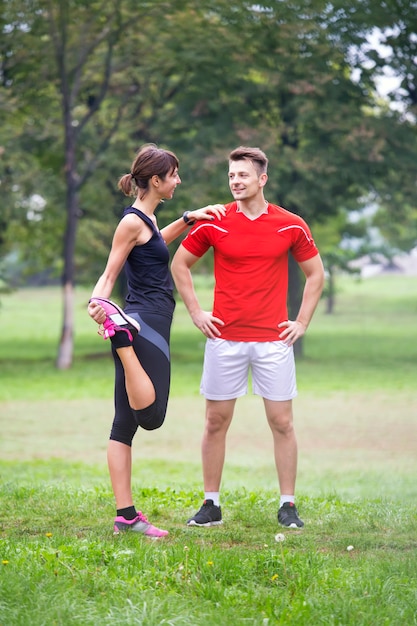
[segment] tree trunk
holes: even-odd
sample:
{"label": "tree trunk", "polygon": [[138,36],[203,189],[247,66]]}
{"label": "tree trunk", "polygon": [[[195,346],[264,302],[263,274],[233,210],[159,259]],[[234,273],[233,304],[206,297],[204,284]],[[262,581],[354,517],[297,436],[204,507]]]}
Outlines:
{"label": "tree trunk", "polygon": [[74,314],[74,277],[75,271],[74,266],[75,246],[78,210],[78,202],[75,182],[72,176],[68,176],[71,180],[68,183],[67,196],[67,223],[64,241],[64,267],[62,283],[63,285],[63,323],[56,364],[58,369],[67,369],[72,366],[73,354]]}
{"label": "tree trunk", "polygon": [[[302,295],[302,291],[301,274],[298,265],[291,254],[289,256],[289,277],[288,300],[289,319],[294,320],[298,314],[301,305]],[[303,356],[303,338],[299,338],[294,345],[294,354],[296,358]]]}
{"label": "tree trunk", "polygon": [[328,268],[327,287],[326,310],[326,314],[332,314],[334,310],[335,296],[335,282],[333,269],[330,265]]}
{"label": "tree trunk", "polygon": [[63,291],[63,323],[56,364],[58,369],[67,369],[72,366],[73,354],[74,314],[74,288],[75,266],[74,260],[77,224],[79,212],[78,199],[78,188],[76,172],[75,141],[75,134],[73,129],[69,104],[69,98],[64,98],[65,147],[65,168],[67,192],[66,197],[66,207],[67,219],[64,240],[64,266],[62,279]]}
{"label": "tree trunk", "polygon": [[56,363],[57,368],[62,370],[71,368],[73,357],[73,340],[74,318],[74,288],[73,283],[69,282],[63,285],[63,324],[59,346],[58,355]]}

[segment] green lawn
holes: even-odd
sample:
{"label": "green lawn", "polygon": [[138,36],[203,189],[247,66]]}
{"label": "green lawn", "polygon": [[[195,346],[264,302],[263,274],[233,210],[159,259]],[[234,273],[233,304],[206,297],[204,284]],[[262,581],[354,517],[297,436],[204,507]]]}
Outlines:
{"label": "green lawn", "polygon": [[[335,314],[325,316],[322,302],[304,341],[304,358],[297,362],[299,395],[295,402],[295,420],[299,444],[298,508],[307,526],[301,531],[280,530],[276,520],[278,497],[271,442],[260,399],[250,395],[239,400],[230,433],[222,494],[224,526],[212,529],[190,529],[183,524],[202,502],[199,448],[205,406],[198,392],[203,346],[202,338],[179,302],[175,316],[172,341],[173,382],[166,424],[158,432],[139,432],[135,440],[133,481],[136,502],[156,524],[171,531],[168,538],[156,542],[132,535],[112,536],[113,499],[105,463],[106,445],[112,416],[113,368],[108,344],[95,334],[96,328],[85,312],[88,292],[80,289],[76,292],[74,365],[69,371],[58,372],[54,367],[61,321],[61,292],[56,289],[22,290],[1,299],[0,317],[4,334],[0,344],[0,626],[87,626],[119,623],[125,625],[237,626],[306,625],[375,626],[417,624],[417,454],[417,282],[414,277],[386,276],[357,282],[349,277],[340,280]],[[197,286],[206,307],[210,307],[210,288],[200,279]],[[276,543],[275,533],[282,532],[286,540]]]}

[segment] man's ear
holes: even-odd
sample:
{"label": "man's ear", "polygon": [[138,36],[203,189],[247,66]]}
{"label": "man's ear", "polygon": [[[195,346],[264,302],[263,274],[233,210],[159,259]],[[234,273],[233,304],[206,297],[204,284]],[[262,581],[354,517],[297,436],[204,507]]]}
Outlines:
{"label": "man's ear", "polygon": [[268,175],[266,173],[262,173],[264,174],[261,174],[260,179],[259,177],[260,186],[263,187],[265,186],[268,180]]}

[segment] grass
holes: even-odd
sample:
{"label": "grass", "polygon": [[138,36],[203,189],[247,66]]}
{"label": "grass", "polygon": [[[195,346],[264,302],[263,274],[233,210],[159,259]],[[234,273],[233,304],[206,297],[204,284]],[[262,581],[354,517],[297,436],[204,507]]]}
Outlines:
{"label": "grass", "polygon": [[[301,531],[280,530],[276,521],[278,497],[270,437],[259,399],[250,395],[239,400],[230,432],[222,495],[225,525],[212,529],[189,529],[183,522],[201,504],[201,473],[199,450],[204,404],[198,393],[203,344],[197,330],[193,328],[181,303],[177,305],[172,340],[173,366],[172,392],[166,424],[157,433],[138,432],[134,449],[134,489],[136,501],[154,523],[170,530],[168,538],[157,542],[130,535],[114,537],[110,530],[115,508],[105,465],[105,451],[112,412],[112,367],[107,344],[98,338],[85,312],[87,292],[77,289],[75,313],[76,330],[73,368],[63,373],[53,368],[60,330],[61,294],[56,289],[23,290],[3,298],[0,316],[5,333],[0,348],[0,626],[178,625],[182,626],[261,626],[284,625],[381,626],[417,623],[417,600],[416,411],[416,289],[413,277],[377,277],[358,283],[351,279],[342,279],[335,314],[327,317],[321,306],[305,339],[305,357],[297,363],[299,395],[294,404],[300,452],[297,503],[307,526]],[[203,282],[198,286],[206,307],[210,306],[210,289]],[[273,539],[279,529],[286,540],[278,543]]]}
{"label": "grass", "polygon": [[[417,527],[415,519],[406,508],[377,499],[361,507],[332,496],[318,502],[304,497],[299,501],[311,530],[285,532],[285,541],[277,544],[273,538],[277,529],[272,515],[267,515],[275,498],[270,492],[252,493],[240,490],[225,494],[224,507],[228,512],[223,527],[201,532],[186,528],[179,519],[191,505],[189,494],[173,490],[141,489],[138,494],[152,517],[171,529],[168,540],[153,542],[130,536],[112,537],[108,531],[108,519],[112,514],[110,492],[100,483],[90,487],[55,482],[18,484],[14,478],[5,487],[9,502],[13,502],[13,520],[8,520],[2,534],[2,623],[7,624],[161,624],[208,625],[223,624],[415,624],[416,590],[415,540]],[[96,510],[104,511],[102,515],[93,515]]]}
{"label": "grass", "polygon": [[[321,392],[354,390],[368,393],[374,390],[415,390],[415,365],[417,361],[417,289],[414,277],[382,276],[360,282],[351,278],[342,280],[334,315],[325,315],[323,303],[319,308],[304,341],[305,358],[297,363],[299,390]],[[94,323],[86,316],[87,290],[76,290],[75,308],[74,367],[64,373],[54,368],[62,322],[62,295],[56,288],[19,291],[1,300],[0,317],[7,326],[7,332],[0,345],[0,358],[3,384],[0,390],[0,399],[52,397],[97,397],[108,394],[108,381],[112,374],[113,365],[109,355],[108,345],[96,336]],[[204,340],[199,332],[191,323],[182,303],[178,302],[173,325],[172,346],[173,373],[172,396],[198,395]],[[204,307],[210,308],[211,289],[203,283],[199,290]],[[98,366],[103,376],[96,377]],[[28,328],[28,308],[31,322]],[[48,376],[48,386],[42,383]]]}

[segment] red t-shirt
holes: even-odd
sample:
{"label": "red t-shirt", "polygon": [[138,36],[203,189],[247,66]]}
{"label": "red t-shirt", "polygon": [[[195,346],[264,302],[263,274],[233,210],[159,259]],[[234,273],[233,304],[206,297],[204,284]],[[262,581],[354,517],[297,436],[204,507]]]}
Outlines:
{"label": "red t-shirt", "polygon": [[211,246],[214,251],[214,274],[215,280],[213,314],[226,324],[219,328],[223,339],[235,341],[279,341],[279,333],[283,331],[277,327],[279,323],[288,319],[287,306],[288,274],[288,251],[292,253],[297,262],[305,261],[317,255],[318,251],[306,222],[300,217],[278,206],[269,204],[267,211],[254,220],[250,220],[246,215],[238,210],[236,201],[226,205],[227,213],[220,220],[200,221],[193,227],[181,244],[190,252],[200,258]]}

